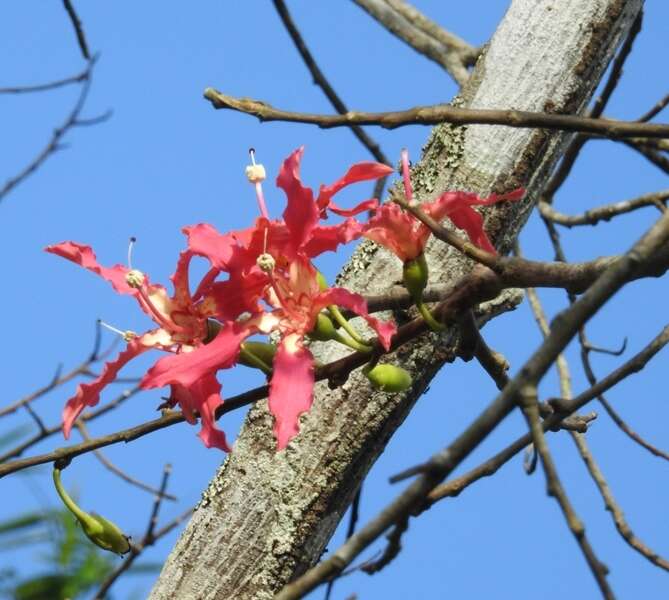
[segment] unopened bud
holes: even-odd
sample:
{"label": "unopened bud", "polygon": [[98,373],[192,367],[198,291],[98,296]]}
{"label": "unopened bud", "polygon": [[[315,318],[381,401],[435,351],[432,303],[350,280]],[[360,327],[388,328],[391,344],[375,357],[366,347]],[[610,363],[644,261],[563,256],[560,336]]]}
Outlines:
{"label": "unopened bud", "polygon": [[246,166],[245,172],[247,179],[252,183],[258,183],[264,181],[266,178],[266,174],[264,166],[261,164],[255,164]]}
{"label": "unopened bud", "polygon": [[406,261],[403,267],[403,283],[415,301],[422,298],[422,293],[427,284],[429,275],[428,268],[423,252],[419,256],[412,260]]}
{"label": "unopened bud", "polygon": [[389,364],[379,364],[364,373],[367,377],[374,387],[378,390],[389,393],[397,393],[407,390],[412,384],[412,378],[408,371],[396,366]]}
{"label": "unopened bud", "polygon": [[134,269],[127,272],[125,279],[127,284],[131,287],[136,289],[141,288],[144,283],[145,279],[144,275],[141,271]]}
{"label": "unopened bud", "polygon": [[[262,362],[271,367],[275,355],[277,351],[277,346],[266,342],[247,341],[242,344],[244,350],[261,360]],[[256,367],[257,365],[250,361],[242,352],[238,358],[238,362],[243,365],[250,367]]]}
{"label": "unopened bud", "polygon": [[264,253],[259,255],[256,261],[256,263],[261,270],[266,273],[270,273],[274,270],[276,263],[275,259],[270,253]]}
{"label": "unopened bud", "polygon": [[103,549],[122,555],[130,551],[130,546],[129,539],[115,524],[100,516],[94,513],[87,513],[81,509],[72,499],[63,488],[60,477],[60,469],[54,467],[53,474],[53,478],[57,493],[61,498],[63,502],[80,523],[85,534],[94,544]]}
{"label": "unopened bud", "polygon": [[328,341],[339,337],[335,327],[330,318],[320,312],[317,317],[316,323],[312,331],[309,333],[309,337],[318,341]]}

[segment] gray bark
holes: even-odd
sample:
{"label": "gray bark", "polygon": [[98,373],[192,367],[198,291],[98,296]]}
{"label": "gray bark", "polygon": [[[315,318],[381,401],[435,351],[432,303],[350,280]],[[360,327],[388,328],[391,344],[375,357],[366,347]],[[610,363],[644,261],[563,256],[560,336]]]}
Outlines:
{"label": "gray bark", "polygon": [[[250,411],[235,447],[203,495],[203,501],[169,557],[151,594],[150,599],[268,599],[291,579],[316,562],[365,474],[436,372],[457,354],[457,334],[453,331],[440,336],[428,334],[399,350],[390,360],[412,371],[415,383],[409,393],[391,396],[371,390],[359,373],[354,373],[343,386],[333,391],[318,383],[313,409],[301,419],[301,432],[285,451],[277,454],[266,402],[260,402]],[[641,8],[641,0],[514,0],[460,96],[453,101],[459,105],[478,108],[512,108],[534,111],[577,113],[583,110],[615,50]],[[482,194],[507,191],[521,185],[529,190],[526,201],[491,208],[486,215],[487,230],[501,252],[507,251],[522,225],[567,139],[565,135],[543,131],[480,126],[456,127],[443,124],[433,130],[412,176],[418,200],[427,200],[448,189],[467,189]],[[380,293],[402,276],[399,260],[369,243],[363,243],[341,274],[338,283],[363,293]],[[472,264],[443,244],[433,244],[427,249],[432,281],[452,282],[472,268]],[[480,308],[482,321],[509,307],[509,299]],[[319,347],[320,360],[332,360],[339,350]]]}

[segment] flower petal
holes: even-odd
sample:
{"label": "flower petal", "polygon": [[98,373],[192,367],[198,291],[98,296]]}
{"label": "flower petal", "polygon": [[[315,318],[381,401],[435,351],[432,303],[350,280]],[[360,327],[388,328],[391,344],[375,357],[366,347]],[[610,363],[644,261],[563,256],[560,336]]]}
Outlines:
{"label": "flower petal", "polygon": [[285,337],[280,344],[273,362],[273,374],[270,384],[269,408],[275,419],[274,430],[277,441],[277,450],[283,450],[299,431],[299,416],[310,409],[313,399],[314,373],[313,364],[313,357],[308,349],[303,347],[301,335],[294,333]]}
{"label": "flower petal", "polygon": [[382,321],[369,315],[366,301],[361,295],[349,291],[343,288],[334,287],[327,290],[320,294],[317,301],[317,305],[326,306],[332,304],[348,309],[364,318],[367,322],[377,333],[381,344],[387,352],[390,349],[391,341],[397,330],[396,325],[390,321]]}
{"label": "flower petal", "polygon": [[141,338],[137,338],[128,343],[127,347],[112,361],[105,363],[101,373],[93,382],[79,384],[75,395],[67,401],[62,413],[64,438],[68,439],[74,422],[86,406],[93,407],[99,402],[99,397],[101,390],[114,380],[123,366],[140,354],[150,348],[141,343]]}
{"label": "flower petal", "polygon": [[[333,202],[330,201],[327,208],[332,212],[343,217],[351,217],[365,211],[371,211],[376,210],[379,206],[379,200],[375,198],[372,198],[361,202],[351,209],[343,209]],[[325,217],[322,213],[321,217]]]}
{"label": "flower petal", "polygon": [[327,251],[336,251],[339,245],[348,243],[359,238],[362,234],[364,229],[363,225],[354,219],[350,218],[339,224],[331,226],[327,226],[317,225],[312,231],[311,237],[303,247],[302,252],[311,258],[319,255]]}
{"label": "flower petal", "polygon": [[318,207],[323,211],[328,208],[334,212],[343,216],[352,216],[369,208],[365,204],[371,202],[376,199],[369,200],[360,204],[349,211],[345,211],[337,207],[331,202],[331,198],[342,189],[354,183],[375,179],[387,176],[393,173],[394,169],[384,164],[370,161],[353,164],[342,178],[329,185],[321,185],[317,200]]}
{"label": "flower petal", "polygon": [[195,410],[200,414],[201,429],[198,435],[207,448],[215,447],[227,452],[231,451],[223,431],[217,428],[215,413],[217,407],[224,403],[220,395],[221,385],[213,374],[198,381],[190,387],[186,387],[179,385],[172,385],[172,393],[185,415],[192,415]]}
{"label": "flower petal", "polygon": [[283,214],[284,220],[291,234],[292,243],[295,250],[299,249],[310,239],[310,235],[319,220],[319,211],[313,197],[313,193],[311,189],[303,186],[299,176],[299,169],[304,147],[300,147],[285,160],[281,167],[276,183],[285,193],[287,197],[287,205]]}
{"label": "flower petal", "polygon": [[234,231],[224,234],[219,233],[214,227],[206,223],[201,223],[196,225],[184,227],[182,230],[187,236],[188,249],[192,255],[200,256],[209,260],[214,268],[224,271],[228,271],[240,261],[240,245],[246,242],[251,230]]}
{"label": "flower petal", "polygon": [[433,201],[420,206],[424,212],[439,222],[447,216],[455,226],[465,231],[472,242],[477,246],[495,255],[495,250],[484,230],[483,217],[472,207],[477,205],[488,206],[501,201],[516,201],[523,198],[525,191],[522,187],[501,195],[493,194],[486,198],[481,198],[474,193],[457,191],[446,192]]}
{"label": "flower petal", "polygon": [[101,266],[97,261],[95,254],[90,246],[69,241],[45,247],[45,251],[65,258],[99,275],[104,279],[110,282],[116,291],[123,294],[137,295],[137,291],[129,286],[126,281],[126,275],[129,270],[127,267],[117,264],[110,268]]}
{"label": "flower petal", "polygon": [[256,313],[259,309],[258,302],[269,282],[268,276],[256,267],[252,271],[242,276],[232,276],[229,280],[214,282],[210,287],[210,295],[216,301],[217,316],[221,321],[233,321],[246,312]]}
{"label": "flower petal", "polygon": [[227,323],[212,342],[198,347],[189,352],[184,352],[164,357],[148,370],[140,383],[140,387],[147,389],[177,384],[187,387],[193,386],[197,381],[210,375],[221,369],[229,368],[235,364],[240,350],[240,346],[244,339],[256,332],[259,328],[242,323]]}
{"label": "flower petal", "polygon": [[455,226],[465,231],[472,242],[476,246],[493,254],[497,252],[484,230],[484,224],[482,215],[473,208],[468,206],[462,206],[452,211],[448,216]]}
{"label": "flower petal", "polygon": [[381,206],[365,226],[363,236],[374,241],[395,254],[404,262],[416,258],[423,250],[428,237],[431,232],[424,226],[394,203],[388,203]]}

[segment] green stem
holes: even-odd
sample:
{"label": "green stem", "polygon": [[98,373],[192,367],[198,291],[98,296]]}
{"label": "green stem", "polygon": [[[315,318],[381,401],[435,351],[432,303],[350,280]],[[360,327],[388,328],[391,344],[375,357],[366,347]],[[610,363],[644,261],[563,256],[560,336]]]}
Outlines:
{"label": "green stem", "polygon": [[343,315],[340,311],[336,305],[329,305],[328,308],[329,311],[333,317],[342,328],[350,335],[352,339],[359,343],[364,344],[363,339],[351,325]]}
{"label": "green stem", "polygon": [[260,370],[267,375],[271,374],[272,370],[262,359],[257,356],[242,344],[240,351],[240,356],[250,364],[254,366]]}
{"label": "green stem", "polygon": [[421,299],[415,301],[416,306],[419,312],[431,330],[438,332],[442,332],[446,329],[441,323],[437,322],[428,308]]}
{"label": "green stem", "polygon": [[102,528],[96,520],[87,513],[80,509],[76,503],[71,498],[63,487],[60,476],[60,469],[53,468],[53,479],[57,493],[65,505],[82,524],[93,531],[102,530]]}
{"label": "green stem", "polygon": [[333,338],[340,343],[349,347],[357,351],[363,352],[367,353],[372,352],[373,348],[368,345],[342,335],[337,332],[337,337]]}

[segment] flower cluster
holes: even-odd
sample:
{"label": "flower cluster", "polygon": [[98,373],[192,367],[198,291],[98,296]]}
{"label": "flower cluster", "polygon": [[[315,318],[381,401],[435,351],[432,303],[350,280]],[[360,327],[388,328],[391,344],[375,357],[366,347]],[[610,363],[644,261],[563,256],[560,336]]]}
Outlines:
{"label": "flower cluster", "polygon": [[[392,250],[407,265],[421,256],[430,231],[395,204],[381,205],[376,198],[363,200],[351,209],[341,208],[331,200],[340,190],[354,183],[382,178],[392,173],[392,168],[373,162],[356,163],[335,183],[321,186],[317,195],[299,179],[303,149],[299,148],[284,161],[276,182],[286,195],[286,206],[281,219],[270,219],[261,186],[266,174],[251,150],[252,165],[247,168],[247,177],[255,188],[260,215],[250,228],[222,233],[207,223],[184,228],[187,248],[180,254],[172,280],[173,294],[130,265],[100,266],[91,247],[66,241],[45,249],[92,271],[108,281],[118,293],[133,296],[157,326],[142,334],[119,331],[127,344],[123,351],[105,366],[97,379],[80,385],[63,410],[63,430],[66,438],[84,407],[97,405],[102,390],[130,360],[152,348],[166,353],[146,372],[139,385],[146,389],[170,386],[169,407],[179,405],[187,421],[194,424],[199,416],[202,427],[199,435],[206,446],[230,450],[225,436],[216,424],[216,410],[223,403],[217,373],[241,363],[261,369],[269,378],[269,408],[275,419],[274,430],[279,451],[298,433],[299,416],[310,409],[313,397],[314,360],[305,339],[334,340],[361,352],[372,353],[373,346],[359,334],[343,316],[340,307],[362,317],[377,336],[378,344],[388,352],[396,325],[369,316],[364,298],[341,287],[329,287],[312,262],[315,257],[364,236]],[[449,218],[481,248],[495,252],[484,231],[482,216],[471,207],[522,197],[522,189],[509,194],[481,199],[471,193],[449,192],[421,207],[435,219]],[[412,384],[409,375],[398,367],[386,364],[363,369],[374,386],[385,391],[400,392]],[[189,265],[195,255],[207,260],[210,268],[194,288],[189,281]],[[405,190],[409,202],[412,196],[407,154],[402,155]],[[256,335],[273,335],[274,345],[247,339]],[[339,224],[323,224],[330,212],[345,218]],[[375,215],[364,223],[356,217],[371,209]],[[418,304],[420,294],[413,294]]]}

